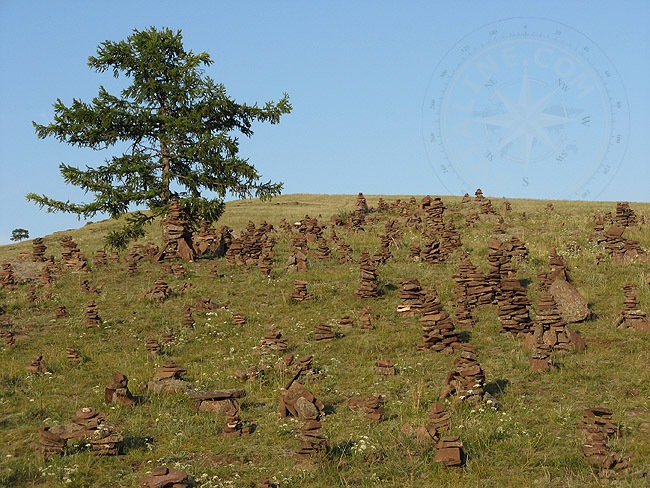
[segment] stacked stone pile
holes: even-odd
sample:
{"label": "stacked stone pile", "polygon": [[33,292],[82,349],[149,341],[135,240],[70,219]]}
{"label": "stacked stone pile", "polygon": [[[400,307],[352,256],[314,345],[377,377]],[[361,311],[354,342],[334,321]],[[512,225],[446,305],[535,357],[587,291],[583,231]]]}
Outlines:
{"label": "stacked stone pile", "polygon": [[623,237],[624,227],[612,227],[606,232],[605,239],[605,247],[612,258],[616,260],[627,259],[644,258],[646,255],[645,251],[641,248],[638,241]]}
{"label": "stacked stone pile", "polygon": [[376,258],[374,259],[377,264],[384,264],[393,258],[390,248],[391,241],[389,237],[385,234],[380,236],[380,249],[376,255],[375,254]]}
{"label": "stacked stone pile", "polygon": [[450,220],[445,226],[444,230],[442,231],[440,239],[441,247],[441,251],[444,256],[448,256],[458,249],[462,246],[460,234],[456,229],[454,223]]}
{"label": "stacked stone pile", "polygon": [[315,328],[313,333],[313,337],[314,341],[319,342],[327,342],[335,340],[335,335],[332,330],[332,326],[328,324],[322,323],[323,324],[318,324]]}
{"label": "stacked stone pile", "polygon": [[192,241],[192,233],[189,225],[189,221],[179,201],[178,197],[175,194],[171,199],[167,216],[162,220],[163,238],[164,245],[162,251],[155,257],[156,261],[178,257],[186,261],[193,261],[195,257],[195,253]]}
{"label": "stacked stone pile", "polygon": [[219,238],[216,229],[211,226],[211,222],[203,220],[200,224],[199,231],[193,235],[192,244],[193,249],[197,257],[200,257],[209,252],[214,253],[221,247],[219,251],[223,254],[225,251],[225,246],[222,247],[222,242]]}
{"label": "stacked stone pile", "polygon": [[472,199],[468,193],[465,193],[462,198],[461,203],[469,203],[473,200]]}
{"label": "stacked stone pile", "polygon": [[68,314],[65,305],[62,305],[58,306],[55,312],[55,319],[59,319],[68,317]]}
{"label": "stacked stone pile", "polygon": [[308,282],[303,280],[295,280],[294,283],[295,290],[292,293],[292,299],[296,301],[301,301],[310,300],[314,298],[314,294],[307,291]]}
{"label": "stacked stone pile", "polygon": [[521,336],[529,333],[532,326],[532,322],[530,317],[528,308],[531,304],[527,294],[526,290],[515,276],[512,275],[500,281],[500,291],[496,297],[498,318],[502,326],[502,330],[515,336]]}
{"label": "stacked stone pile", "polygon": [[628,282],[623,287],[625,296],[623,309],[614,321],[614,326],[620,328],[632,328],[638,331],[650,331],[650,322],[645,312],[639,309],[639,302],[637,298],[632,285]]}
{"label": "stacked stone pile", "polygon": [[324,225],[318,222],[317,218],[312,218],[307,214],[304,219],[300,221],[298,228],[298,232],[302,235],[306,242],[310,242],[314,243],[318,241],[323,238],[323,233]]}
{"label": "stacked stone pile", "polygon": [[337,243],[337,250],[339,255],[338,259],[339,263],[348,263],[352,261],[352,250],[351,246],[342,240]]}
{"label": "stacked stone pile", "polygon": [[346,315],[340,318],[338,322],[339,327],[344,328],[351,328],[354,326],[354,322],[352,318],[348,315]]}
{"label": "stacked stone pile", "polygon": [[359,319],[361,323],[360,328],[363,329],[374,329],[374,325],[372,323],[372,317],[370,305],[362,308],[361,312],[359,314]]}
{"label": "stacked stone pile", "polygon": [[359,192],[355,205],[355,209],[359,212],[366,213],[368,212],[368,206],[365,198],[362,192]]}
{"label": "stacked stone pile", "polygon": [[43,242],[43,239],[39,237],[39,238],[34,239],[32,245],[33,245],[32,250],[32,258],[33,262],[45,262],[46,258],[45,257],[45,253],[47,248]]}
{"label": "stacked stone pile", "polygon": [[327,243],[324,238],[322,238],[318,240],[318,246],[316,252],[315,252],[317,259],[322,260],[327,260],[331,258],[331,253],[329,248],[327,245]]}
{"label": "stacked stone pile", "polygon": [[484,198],[484,196],[482,191],[479,187],[475,192],[475,196],[474,200],[479,202],[483,200]]}
{"label": "stacked stone pile", "polygon": [[456,467],[463,466],[465,461],[465,457],[463,449],[463,445],[458,436],[447,436],[441,437],[436,446],[436,452],[434,456],[434,461],[442,464],[447,467]]}
{"label": "stacked stone pile", "polygon": [[15,283],[15,278],[13,272],[13,267],[10,262],[6,262],[2,264],[2,269],[0,272],[0,289],[6,287],[11,288]]}
{"label": "stacked stone pile", "polygon": [[382,212],[386,212],[390,210],[390,206],[380,197],[378,201],[377,207],[378,211]]}
{"label": "stacked stone pile", "polygon": [[194,326],[195,322],[195,321],[192,314],[192,307],[188,304],[184,305],[184,316],[182,320],[181,321],[181,325],[188,328],[192,328]]}
{"label": "stacked stone pile", "polygon": [[444,256],[442,253],[439,240],[435,238],[425,241],[422,251],[422,261],[429,263],[440,263],[444,262]]}
{"label": "stacked stone pile", "polygon": [[419,319],[423,333],[423,342],[417,346],[417,350],[431,350],[440,352],[451,353],[462,346],[461,340],[447,312],[443,310],[443,306],[438,297],[435,289],[432,286],[427,292],[421,310],[422,317]]}
{"label": "stacked stone pile", "polygon": [[458,299],[462,298],[467,300],[471,308],[492,304],[495,291],[486,278],[471,262],[466,255],[460,262],[458,268],[458,272],[452,276],[456,284],[454,288],[454,296]]}
{"label": "stacked stone pile", "polygon": [[457,399],[473,404],[477,403],[483,400],[491,399],[488,393],[484,392],[485,375],[480,365],[474,348],[469,344],[463,344],[461,354],[455,359],[454,363],[455,367],[447,376],[445,383],[440,395],[440,401],[452,395]]}
{"label": "stacked stone pile", "polygon": [[107,255],[103,249],[99,249],[101,250],[97,250],[95,255],[93,258],[93,263],[95,267],[101,266],[107,264],[108,260],[108,256]]}
{"label": "stacked stone pile", "polygon": [[375,363],[374,370],[375,374],[385,376],[393,376],[396,374],[396,370],[394,366],[390,360],[377,360]]}
{"label": "stacked stone pile", "polygon": [[360,259],[360,263],[361,286],[355,292],[356,295],[362,298],[374,298],[378,296],[377,287],[377,282],[376,265],[371,260],[367,250],[365,248],[362,252]]}
{"label": "stacked stone pile", "polygon": [[575,349],[580,350],[584,350],[585,346],[584,341],[572,328],[566,327],[566,323],[558,309],[555,301],[552,295],[548,292],[543,292],[539,299],[538,308],[538,312],[533,324],[533,334],[528,336],[527,341],[531,345],[542,342],[552,348],[552,350],[562,350],[566,351]]}
{"label": "stacked stone pile", "polygon": [[626,227],[636,225],[637,221],[636,215],[634,211],[630,207],[628,202],[618,202],[616,208],[616,213],[614,217],[614,222],[615,220],[617,226]]}
{"label": "stacked stone pile", "polygon": [[512,206],[510,202],[504,197],[503,198],[502,203],[500,209],[500,213],[503,214],[508,213],[512,211]]}
{"label": "stacked stone pile", "polygon": [[308,420],[312,417],[319,418],[324,411],[324,405],[321,401],[317,400],[313,393],[310,391],[298,381],[293,380],[282,392],[279,400],[280,406],[280,413],[282,417],[296,417],[303,420]]}
{"label": "stacked stone pile", "polygon": [[456,326],[464,328],[470,328],[474,326],[476,322],[471,312],[471,308],[469,302],[465,297],[461,297],[456,300],[456,307],[453,321]]}
{"label": "stacked stone pile", "polygon": [[171,360],[168,360],[163,363],[161,367],[157,368],[154,377],[147,385],[150,390],[156,393],[181,393],[188,390],[192,387],[188,382],[183,380],[182,378],[187,372],[183,367]]}
{"label": "stacked stone pile", "polygon": [[161,278],[159,278],[154,281],[152,289],[146,293],[147,297],[159,303],[162,303],[170,297],[172,293],[172,291],[168,284]]}
{"label": "stacked stone pile", "polygon": [[180,470],[170,469],[166,467],[156,467],[151,471],[151,475],[141,479],[140,482],[140,486],[147,488],[182,488],[189,487],[188,474]]}
{"label": "stacked stone pile", "polygon": [[87,271],[87,259],[79,249],[77,245],[70,236],[66,235],[61,238],[60,243],[62,247],[62,265],[66,268],[76,271]]}
{"label": "stacked stone pile", "polygon": [[150,337],[145,339],[145,346],[150,355],[157,355],[161,353],[161,346],[157,339]]}
{"label": "stacked stone pile", "polygon": [[104,400],[106,404],[111,404],[113,403],[130,406],[136,404],[136,400],[128,389],[128,378],[123,374],[117,371],[114,371],[111,381],[104,391],[105,393]]}
{"label": "stacked stone pile", "polygon": [[247,320],[247,318],[245,314],[240,312],[234,312],[231,317],[231,321],[233,325],[240,326],[246,324]]}
{"label": "stacked stone pile", "polygon": [[69,363],[74,364],[78,364],[81,362],[82,358],[80,351],[78,349],[74,348],[67,347],[66,350],[66,357]]}
{"label": "stacked stone pile", "polygon": [[5,346],[9,348],[9,347],[13,347],[15,344],[15,337],[12,331],[4,329],[0,329],[0,337],[3,338]]}
{"label": "stacked stone pile", "polygon": [[85,312],[85,323],[86,327],[99,327],[102,321],[98,313],[98,308],[95,301],[93,300],[87,304]]}
{"label": "stacked stone pile", "polygon": [[401,304],[397,307],[397,313],[411,315],[419,313],[422,306],[425,293],[422,289],[418,279],[404,279],[400,281],[400,299],[402,300]]}
{"label": "stacked stone pile", "polygon": [[570,283],[570,278],[568,274],[568,267],[566,263],[562,257],[558,254],[556,248],[552,247],[549,251],[549,257],[550,277],[551,283],[557,279],[562,279]]}
{"label": "stacked stone pile", "polygon": [[537,342],[532,345],[533,350],[532,355],[529,360],[529,367],[531,372],[542,372],[551,369],[555,369],[552,357],[552,347],[542,342]]}
{"label": "stacked stone pile", "polygon": [[224,389],[220,390],[198,391],[189,392],[189,398],[195,401],[195,407],[199,412],[208,413],[215,413],[220,415],[224,415],[231,411],[240,411],[240,406],[238,400],[246,396],[245,390],[241,389]]}
{"label": "stacked stone pile", "polygon": [[212,311],[218,309],[217,305],[213,303],[210,297],[206,296],[198,296],[196,299],[196,307],[195,307],[197,311]]}
{"label": "stacked stone pile", "polygon": [[[41,286],[45,287],[49,287],[52,283],[52,269],[51,265],[47,264],[42,268],[39,279]],[[1,284],[0,287],[1,289]]]}
{"label": "stacked stone pile", "polygon": [[420,253],[421,255],[420,243],[417,241],[412,241],[409,250],[409,254],[407,258],[409,260],[416,261],[420,261]]}
{"label": "stacked stone pile", "polygon": [[276,352],[283,351],[287,349],[287,340],[283,338],[281,333],[275,330],[271,330],[260,340],[259,345],[261,352]]}
{"label": "stacked stone pile", "polygon": [[377,394],[367,397],[357,397],[348,399],[347,404],[350,409],[354,411],[360,411],[365,413],[365,417],[374,421],[380,421],[385,411],[383,399],[382,395]]}
{"label": "stacked stone pile", "polygon": [[491,200],[489,199],[485,199],[485,198],[480,201],[480,214],[483,215],[496,215],[496,210],[492,204]]}
{"label": "stacked stone pile", "polygon": [[509,241],[502,242],[502,249],[505,255],[509,258],[515,258],[521,260],[527,259],[528,251],[525,246],[524,242],[523,242],[514,235]]}
{"label": "stacked stone pile", "polygon": [[622,456],[616,452],[612,452],[607,446],[607,442],[610,437],[618,438],[619,434],[619,429],[617,425],[613,423],[612,418],[613,412],[609,409],[602,407],[595,407],[597,408],[586,409],[583,418],[583,422],[582,431],[585,438],[585,442],[582,447],[582,451],[589,461],[596,469],[603,470],[618,470],[627,468],[629,465],[629,456]]}
{"label": "stacked stone pile", "polygon": [[434,402],[426,413],[429,420],[425,427],[431,437],[435,440],[439,440],[442,434],[448,431],[450,420],[450,415],[446,412],[443,404],[439,402]]}
{"label": "stacked stone pile", "polygon": [[29,302],[33,303],[37,301],[38,299],[37,295],[36,294],[36,285],[32,284],[28,289],[26,296],[26,300]]}
{"label": "stacked stone pile", "polygon": [[510,259],[505,254],[503,250],[502,242],[492,238],[488,243],[487,259],[488,263],[488,272],[486,276],[487,280],[493,287],[497,294],[500,290],[501,280],[506,278],[515,271],[510,264]]}
{"label": "stacked stone pile", "polygon": [[32,375],[44,374],[47,370],[42,354],[38,354],[33,358],[29,362],[27,368],[27,374]]}
{"label": "stacked stone pile", "polygon": [[252,433],[252,428],[249,426],[244,426],[240,415],[238,410],[232,409],[226,413],[226,423],[222,429],[222,435],[225,437],[238,437],[244,435],[248,435]]}

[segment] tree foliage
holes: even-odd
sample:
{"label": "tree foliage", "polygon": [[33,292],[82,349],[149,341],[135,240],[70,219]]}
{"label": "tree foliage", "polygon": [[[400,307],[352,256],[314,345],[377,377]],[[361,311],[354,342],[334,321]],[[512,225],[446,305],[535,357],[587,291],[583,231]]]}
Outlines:
{"label": "tree foliage", "polygon": [[181,31],[151,28],[141,31],[135,30],[126,40],[118,42],[106,41],[99,45],[96,56],[89,57],[88,66],[100,73],[109,72],[116,78],[123,74],[132,82],[116,97],[100,85],[98,95],[89,103],[74,99],[68,107],[59,98],[54,105],[54,121],[46,126],[33,122],[38,138],[53,137],[72,146],[102,150],[117,146],[129,148],[120,155],[107,158],[102,165],[82,169],[62,163],[59,168],[65,182],[81,188],[95,198],[87,203],[73,203],[31,193],[26,197],[49,211],[75,212],[79,217],[89,218],[98,213],[106,213],[115,218],[125,214],[131,205],[147,207],[152,212],[133,216],[124,228],[108,236],[108,245],[119,246],[144,233],[144,224],[167,210],[172,193],[176,193],[192,223],[217,220],[224,211],[224,199],[228,193],[240,197],[269,197],[281,193],[282,183],[260,182],[261,176],[248,160],[239,156],[239,135],[253,136],[252,124],[256,121],[275,124],[292,109],[286,92],[279,102],[268,101],[263,107],[237,103],[227,95],[225,87],[204,74],[203,68],[214,63],[206,52],[196,54],[183,48]]}
{"label": "tree foliage", "polygon": [[28,230],[22,228],[18,228],[13,230],[11,235],[10,240],[15,242],[30,238],[29,237],[29,233]]}

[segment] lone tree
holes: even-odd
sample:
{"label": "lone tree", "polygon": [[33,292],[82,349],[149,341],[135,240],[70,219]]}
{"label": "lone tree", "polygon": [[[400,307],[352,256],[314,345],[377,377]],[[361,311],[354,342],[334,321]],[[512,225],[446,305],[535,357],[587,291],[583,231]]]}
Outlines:
{"label": "lone tree", "polygon": [[119,145],[128,148],[120,155],[106,158],[103,165],[81,169],[61,163],[60,170],[65,182],[79,187],[95,197],[90,203],[73,203],[31,193],[25,196],[50,212],[63,211],[89,219],[97,213],[107,213],[115,219],[126,213],[131,205],[145,206],[151,211],[148,215],[139,211],[128,216],[124,227],[109,234],[105,241],[109,247],[124,248],[129,241],[145,234],[144,225],[168,211],[172,196],[176,194],[193,227],[203,220],[216,221],[224,211],[224,198],[229,193],[238,197],[269,197],[281,193],[282,183],[260,182],[259,172],[245,159],[240,157],[238,134],[250,137],[253,133],[251,126],[254,121],[278,123],[282,115],[292,110],[287,93],[279,102],[266,102],[263,108],[253,105],[239,104],[227,96],[225,87],[204,75],[202,67],[213,64],[208,53],[195,54],[183,48],[181,31],[151,28],[141,31],[135,30],[124,42],[105,41],[98,46],[97,55],[88,57],[88,66],[98,72],[111,71],[116,79],[121,73],[133,82],[116,97],[100,86],[98,95],[89,104],[76,99],[67,108],[59,98],[54,105],[54,121],[48,125],[33,124],[40,139],[50,136],[74,146],[103,150]]}
{"label": "lone tree", "polygon": [[18,228],[13,230],[11,235],[10,240],[17,242],[29,238],[29,234],[28,230],[22,228]]}

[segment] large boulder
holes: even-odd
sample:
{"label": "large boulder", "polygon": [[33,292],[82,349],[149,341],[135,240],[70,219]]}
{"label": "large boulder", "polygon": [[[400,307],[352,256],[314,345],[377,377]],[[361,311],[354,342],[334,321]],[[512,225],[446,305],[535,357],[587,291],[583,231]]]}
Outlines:
{"label": "large boulder", "polygon": [[591,316],[591,312],[588,306],[588,303],[572,285],[563,279],[555,279],[549,288],[549,291],[553,297],[562,316],[566,323],[574,323],[583,321]]}

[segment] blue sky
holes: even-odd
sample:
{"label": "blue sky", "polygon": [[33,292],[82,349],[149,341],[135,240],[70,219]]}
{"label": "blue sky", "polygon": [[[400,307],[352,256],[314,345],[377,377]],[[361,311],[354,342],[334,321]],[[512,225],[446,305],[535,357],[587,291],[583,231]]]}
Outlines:
{"label": "blue sky", "polygon": [[[60,162],[82,166],[102,162],[102,155],[35,138],[32,122],[47,123],[53,119],[52,103],[59,97],[67,104],[75,97],[89,102],[100,84],[115,93],[122,81],[90,70],[85,63],[101,41],[125,39],[134,28],[167,27],[182,30],[186,48],[210,53],[214,63],[206,73],[225,86],[236,101],[249,103],[280,99],[283,92],[289,93],[294,110],[277,125],[258,125],[252,139],[242,141],[241,154],[249,158],[266,180],[284,181],[284,193],[458,194],[480,185],[488,196],[650,201],[650,137],[650,30],[650,2],[644,0],[615,2],[595,1],[316,2],[122,1],[0,1],[0,244],[8,243],[11,230],[22,226],[34,237],[82,225],[73,215],[48,214],[23,198],[30,191],[60,199],[85,200],[78,189],[64,185],[58,169]],[[485,73],[481,90],[473,88],[472,73]],[[488,73],[480,68],[494,62]],[[463,118],[465,104],[472,107]]]}

